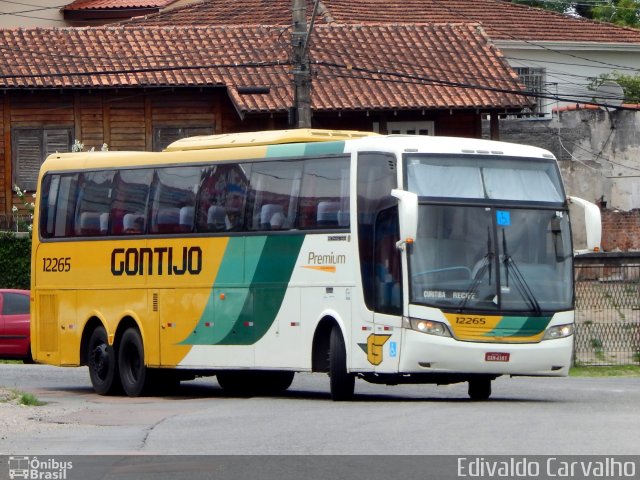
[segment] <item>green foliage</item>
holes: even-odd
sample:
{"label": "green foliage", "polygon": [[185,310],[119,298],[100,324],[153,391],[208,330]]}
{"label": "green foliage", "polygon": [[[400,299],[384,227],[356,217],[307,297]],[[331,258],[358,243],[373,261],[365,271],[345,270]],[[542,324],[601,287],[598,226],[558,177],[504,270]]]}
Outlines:
{"label": "green foliage", "polygon": [[20,405],[29,406],[41,406],[47,404],[39,400],[34,394],[28,393],[15,389],[6,389],[0,388],[0,402],[6,402]]}
{"label": "green foliage", "polygon": [[11,232],[0,232],[0,288],[30,289],[30,267],[31,239],[27,236],[17,236]]}
{"label": "green foliage", "polygon": [[45,402],[40,401],[36,396],[30,393],[20,393],[18,400],[19,405],[32,406],[40,406],[45,405]]}
{"label": "green foliage", "polygon": [[607,22],[625,26],[636,27],[640,27],[640,0],[604,0],[588,2],[582,1],[556,0],[512,0],[513,3],[524,4],[529,6],[542,8],[548,10],[569,14],[578,15],[584,18]]}
{"label": "green foliage", "polygon": [[624,366],[577,366],[570,369],[570,376],[593,377],[627,376],[631,376],[636,377],[640,376],[640,366],[628,365]]}
{"label": "green foliage", "polygon": [[615,81],[621,86],[624,92],[624,103],[640,103],[640,75],[629,75],[616,72],[606,74],[602,74],[592,82],[589,88],[593,91],[604,82],[607,81]]}
{"label": "green foliage", "polygon": [[592,8],[593,18],[598,20],[625,26],[636,27],[640,26],[639,12],[640,10],[640,1],[636,0],[613,0]]}

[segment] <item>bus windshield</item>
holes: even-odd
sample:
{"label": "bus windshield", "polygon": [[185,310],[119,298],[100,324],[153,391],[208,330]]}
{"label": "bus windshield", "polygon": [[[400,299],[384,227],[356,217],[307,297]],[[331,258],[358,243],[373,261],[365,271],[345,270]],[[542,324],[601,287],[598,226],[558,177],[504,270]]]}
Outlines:
{"label": "bus windshield", "polygon": [[407,169],[408,187],[420,195],[418,234],[409,253],[410,301],[451,311],[519,312],[533,315],[571,309],[573,302],[572,253],[568,215],[562,204],[563,195],[559,178],[553,163],[515,160],[478,162],[452,166],[443,160],[409,158]]}

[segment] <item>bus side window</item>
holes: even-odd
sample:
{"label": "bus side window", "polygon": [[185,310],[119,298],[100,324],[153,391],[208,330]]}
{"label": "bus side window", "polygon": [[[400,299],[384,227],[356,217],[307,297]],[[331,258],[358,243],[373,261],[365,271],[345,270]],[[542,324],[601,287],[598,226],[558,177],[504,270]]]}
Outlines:
{"label": "bus side window", "polygon": [[196,194],[200,181],[202,168],[186,166],[184,167],[162,167],[156,169],[151,194],[151,209],[149,233],[165,234],[170,233],[187,233],[193,231]]}
{"label": "bus side window", "polygon": [[73,236],[75,231],[74,222],[76,207],[76,192],[78,180],[78,174],[71,175],[47,175],[43,183],[43,187],[41,207],[40,231],[42,236],[46,238],[57,238]]}
{"label": "bus side window", "polygon": [[75,220],[75,236],[89,236],[106,235],[108,231],[109,213],[111,201],[111,193],[113,189],[113,179],[115,175],[115,171],[96,171],[92,172],[87,172],[81,175]]}
{"label": "bus side window", "polygon": [[297,209],[299,185],[301,176],[303,163],[299,161],[273,161],[275,162],[254,163],[252,169],[249,194],[247,203],[248,225],[250,230],[287,230],[293,228]]}
{"label": "bus side window", "polygon": [[247,176],[252,164],[221,164],[210,167],[203,172],[198,199],[198,209],[196,213],[196,231],[205,232],[239,231],[243,229],[244,210],[249,180]]}
{"label": "bus side window", "polygon": [[306,160],[302,180],[298,218],[298,227],[302,229],[327,228],[344,228],[349,226],[349,197],[350,159],[348,156],[339,158],[316,158]]}
{"label": "bus side window", "polygon": [[[119,171],[114,180],[114,188],[115,192],[112,200],[110,213],[111,223],[111,234],[116,235],[136,233],[144,233],[146,226],[146,217],[149,188],[153,174],[153,169],[137,169],[133,170],[123,170]],[[125,226],[124,219],[129,214],[127,218],[127,223]]]}

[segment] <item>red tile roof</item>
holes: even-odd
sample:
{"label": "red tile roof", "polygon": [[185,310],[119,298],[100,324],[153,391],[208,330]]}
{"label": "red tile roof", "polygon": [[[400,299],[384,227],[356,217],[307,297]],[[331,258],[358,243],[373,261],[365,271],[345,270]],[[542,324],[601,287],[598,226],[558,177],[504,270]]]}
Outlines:
{"label": "red tile roof", "polygon": [[176,1],[177,0],[75,0],[62,9],[68,11],[83,10],[114,9],[137,9],[158,8],[162,8]]}
{"label": "red tile roof", "polygon": [[[233,27],[121,27],[0,30],[0,88],[94,88],[184,86],[228,86],[231,97],[241,111],[250,112],[284,111],[292,104],[289,30],[281,27],[237,26]],[[512,93],[522,91],[516,76],[479,28],[471,25],[320,25],[313,35],[310,52],[312,63],[312,107],[317,110],[415,109],[470,108],[520,108],[528,102],[523,96]],[[270,86],[270,94],[240,95],[237,89],[243,86]]]}
{"label": "red tile roof", "polygon": [[[373,23],[480,23],[492,40],[500,40],[621,43],[640,43],[640,30],[568,16],[557,13],[499,0],[322,0],[319,22],[331,22],[356,24]],[[134,24],[157,25],[227,25],[244,23],[289,25],[291,21],[291,0],[208,0],[202,3],[185,6],[171,11],[131,20]],[[308,14],[314,1],[308,0]]]}

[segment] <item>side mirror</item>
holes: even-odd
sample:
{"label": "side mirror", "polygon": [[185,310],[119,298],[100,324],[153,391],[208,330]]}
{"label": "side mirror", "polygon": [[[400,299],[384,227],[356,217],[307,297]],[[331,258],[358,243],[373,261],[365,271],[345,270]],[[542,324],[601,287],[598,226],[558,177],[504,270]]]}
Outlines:
{"label": "side mirror", "polygon": [[418,217],[418,196],[414,193],[397,189],[393,189],[390,194],[399,200],[398,210],[399,214],[399,220],[400,240],[397,245],[399,249],[408,243],[413,243],[417,235]]}
{"label": "side mirror", "polygon": [[599,252],[601,249],[601,240],[602,230],[600,209],[594,204],[578,197],[569,196],[568,199],[571,203],[581,207],[584,211],[584,218],[586,234],[587,249],[575,251],[576,254],[582,253]]}

